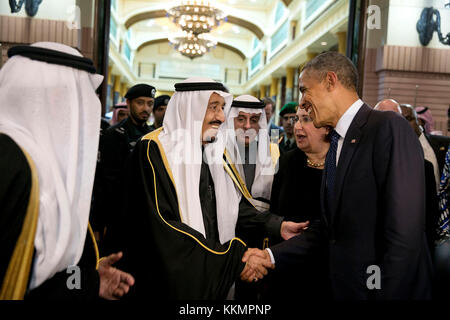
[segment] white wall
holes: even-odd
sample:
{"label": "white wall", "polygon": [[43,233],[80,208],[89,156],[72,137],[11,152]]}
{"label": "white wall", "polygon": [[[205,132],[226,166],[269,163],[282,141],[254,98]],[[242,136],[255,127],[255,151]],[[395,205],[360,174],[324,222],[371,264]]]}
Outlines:
{"label": "white wall", "polygon": [[[76,0],[44,0],[39,7],[38,11],[34,18],[40,19],[59,20],[66,20],[73,16],[73,9],[76,3]],[[25,3],[24,3],[20,12],[12,14],[9,4],[9,1],[5,0],[1,0],[0,3],[0,15],[14,16],[21,17],[27,17],[25,10]]]}
{"label": "white wall", "polygon": [[[387,45],[407,46],[422,46],[419,40],[419,36],[416,29],[416,25],[422,11],[426,7],[432,6],[440,11],[441,19],[441,31],[444,36],[450,32],[450,9],[444,8],[444,4],[450,2],[447,0],[391,0],[389,3],[389,15],[388,22]],[[440,43],[436,31],[427,47],[432,48],[450,49],[449,45],[444,45]]]}

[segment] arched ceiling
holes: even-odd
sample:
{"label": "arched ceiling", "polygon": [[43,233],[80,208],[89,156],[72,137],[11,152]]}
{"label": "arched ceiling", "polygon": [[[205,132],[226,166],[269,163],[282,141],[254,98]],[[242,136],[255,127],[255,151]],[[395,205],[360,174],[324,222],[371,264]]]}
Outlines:
{"label": "arched ceiling", "polygon": [[[148,11],[137,14],[130,17],[125,21],[124,25],[128,29],[133,25],[141,21],[152,19],[161,18],[166,17],[167,13],[165,10],[155,10],[151,11]],[[229,15],[227,18],[227,22],[230,23],[235,24],[239,26],[247,29],[253,33],[260,41],[264,36],[264,32],[258,26],[253,23],[243,19],[235,16]]]}
{"label": "arched ceiling", "polygon": [[[253,54],[255,39],[262,41],[266,35],[272,32],[273,16],[279,4],[283,2],[285,6],[291,5],[292,0],[215,0],[212,4],[226,13],[226,21],[222,23],[209,34],[217,40],[218,45],[236,53],[241,57],[248,58]],[[136,48],[150,41],[157,41],[161,39],[169,38],[176,32],[180,31],[178,27],[168,18],[167,11],[175,2],[152,0],[119,0],[120,4],[116,13],[117,18],[126,29],[132,31],[132,46]]]}

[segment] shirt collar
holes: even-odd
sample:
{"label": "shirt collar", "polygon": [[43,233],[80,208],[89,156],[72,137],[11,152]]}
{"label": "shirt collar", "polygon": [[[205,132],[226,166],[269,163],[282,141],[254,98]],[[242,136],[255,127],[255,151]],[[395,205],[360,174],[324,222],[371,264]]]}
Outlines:
{"label": "shirt collar", "polygon": [[340,118],[335,128],[335,131],[339,134],[341,138],[345,138],[345,136],[353,120],[357,113],[364,103],[361,99],[359,99],[353,103]]}

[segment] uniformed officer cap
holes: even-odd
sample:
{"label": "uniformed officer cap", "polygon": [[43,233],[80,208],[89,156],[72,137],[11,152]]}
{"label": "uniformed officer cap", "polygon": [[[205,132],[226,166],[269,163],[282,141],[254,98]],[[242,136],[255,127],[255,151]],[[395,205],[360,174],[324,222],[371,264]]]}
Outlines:
{"label": "uniformed officer cap", "polygon": [[284,114],[289,113],[296,113],[297,111],[298,103],[294,101],[293,101],[285,104],[281,109],[279,113],[280,116],[284,116]]}
{"label": "uniformed officer cap", "polygon": [[125,96],[125,98],[131,100],[140,97],[147,97],[154,98],[155,96],[156,90],[153,86],[145,84],[137,84],[130,88],[127,92]]}
{"label": "uniformed officer cap", "polygon": [[167,106],[169,101],[171,97],[168,95],[162,95],[155,98],[155,100],[153,110],[155,110],[159,108],[161,106]]}

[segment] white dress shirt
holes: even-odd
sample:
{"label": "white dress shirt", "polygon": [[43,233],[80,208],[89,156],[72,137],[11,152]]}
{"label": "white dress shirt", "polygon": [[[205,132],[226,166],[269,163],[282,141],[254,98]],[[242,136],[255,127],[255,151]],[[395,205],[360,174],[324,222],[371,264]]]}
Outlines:
{"label": "white dress shirt", "polygon": [[[336,166],[337,166],[343,143],[347,132],[354,118],[364,103],[361,99],[359,99],[353,103],[340,118],[337,123],[335,130],[340,136],[338,142],[336,158]],[[275,265],[275,260],[272,252],[270,248],[266,248],[270,256],[271,262]]]}
{"label": "white dress shirt", "polygon": [[344,140],[347,132],[353,120],[357,113],[364,103],[361,99],[356,100],[346,111],[341,117],[338,121],[336,125],[335,130],[340,136],[338,143],[336,157],[336,167],[337,167]]}

